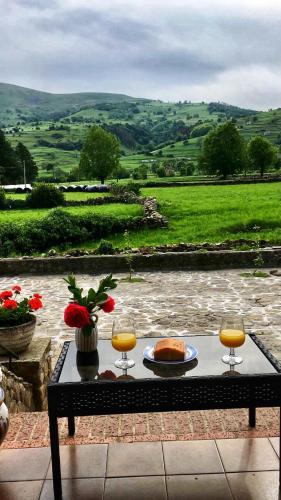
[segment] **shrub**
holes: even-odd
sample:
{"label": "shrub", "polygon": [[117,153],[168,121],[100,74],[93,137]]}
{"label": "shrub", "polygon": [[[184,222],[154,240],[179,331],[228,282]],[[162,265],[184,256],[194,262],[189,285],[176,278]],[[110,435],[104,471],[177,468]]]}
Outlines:
{"label": "shrub", "polygon": [[125,187],[127,192],[132,192],[136,195],[138,196],[140,193],[140,188],[139,184],[132,182],[128,182]]}
{"label": "shrub", "polygon": [[26,197],[26,202],[29,207],[36,208],[51,208],[59,206],[64,204],[65,199],[63,193],[56,188],[56,187],[49,184],[42,184],[35,187],[31,193]]}
{"label": "shrub", "polygon": [[99,240],[105,236],[117,233],[124,233],[125,229],[138,229],[143,223],[142,217],[118,217],[94,215],[90,212],[84,215],[72,215],[60,209],[53,209],[46,217],[21,224],[13,223],[5,223],[0,225],[0,256],[5,257],[12,253],[25,254],[29,254],[46,251],[50,248],[59,246],[61,248],[87,241]]}
{"label": "shrub", "polygon": [[191,139],[192,138],[200,137],[206,135],[209,131],[213,129],[213,125],[208,123],[205,123],[194,127],[190,135]]}
{"label": "shrub", "polygon": [[127,193],[133,193],[138,196],[140,193],[140,186],[134,182],[130,182],[126,184],[120,184],[114,183],[110,185],[109,189],[113,196],[120,197],[118,196],[123,196]]}
{"label": "shrub", "polygon": [[95,252],[97,254],[113,254],[114,252],[114,248],[111,242],[107,240],[102,239],[100,242],[100,243]]}
{"label": "shrub", "polygon": [[0,189],[0,209],[2,209],[6,207],[6,194],[4,190],[5,189]]}
{"label": "shrub", "polygon": [[157,169],[157,173],[158,177],[162,178],[165,177],[166,177],[166,171],[164,167],[165,166],[161,166]]}
{"label": "shrub", "polygon": [[27,208],[26,201],[25,199],[19,199],[7,198],[6,201],[6,207],[4,208],[11,209],[23,209]]}

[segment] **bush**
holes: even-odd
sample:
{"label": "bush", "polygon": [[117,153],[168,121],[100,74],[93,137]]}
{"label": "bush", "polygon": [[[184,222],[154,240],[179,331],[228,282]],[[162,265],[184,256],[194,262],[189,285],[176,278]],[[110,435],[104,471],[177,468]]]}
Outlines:
{"label": "bush", "polygon": [[191,132],[190,137],[193,138],[204,136],[211,130],[213,129],[213,125],[208,123],[205,123],[194,127],[192,131]]}
{"label": "bush", "polygon": [[4,190],[5,189],[0,189],[0,209],[2,209],[6,207],[6,194]]}
{"label": "bush", "polygon": [[131,230],[140,228],[143,223],[142,217],[124,217],[102,216],[94,215],[90,212],[84,215],[72,215],[60,209],[53,209],[46,217],[21,224],[13,223],[5,223],[0,225],[0,256],[5,257],[13,253],[22,254],[30,254],[38,252],[43,252],[54,247],[67,248],[65,247],[87,241],[99,240],[105,236],[117,233],[124,233],[125,229]]}
{"label": "bush", "polygon": [[134,182],[130,182],[126,184],[120,184],[114,183],[110,185],[109,190],[112,194],[113,196],[118,197],[123,196],[127,193],[134,193],[137,197],[140,193],[140,186]]}
{"label": "bush", "polygon": [[25,199],[19,199],[7,198],[6,201],[6,209],[25,209],[27,208],[26,201]]}
{"label": "bush", "polygon": [[95,252],[97,254],[114,254],[114,248],[111,242],[107,240],[102,239],[100,242],[100,243]]}
{"label": "bush", "polygon": [[165,166],[161,166],[157,169],[157,173],[158,177],[162,178],[166,177],[166,171],[164,167]]}
{"label": "bush", "polygon": [[133,182],[129,182],[125,185],[127,193],[128,192],[132,192],[136,195],[138,196],[140,193],[140,188],[139,184]]}
{"label": "bush", "polygon": [[56,188],[56,187],[49,184],[42,184],[35,187],[31,193],[27,196],[26,201],[28,207],[37,208],[51,208],[63,205],[65,201],[63,193]]}

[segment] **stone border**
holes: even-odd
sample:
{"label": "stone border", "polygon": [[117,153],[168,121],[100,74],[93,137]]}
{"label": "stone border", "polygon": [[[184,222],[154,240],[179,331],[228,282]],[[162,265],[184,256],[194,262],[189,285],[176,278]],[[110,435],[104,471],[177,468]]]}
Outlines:
{"label": "stone border", "polygon": [[183,187],[190,186],[188,187],[198,186],[235,185],[247,184],[268,183],[281,182],[281,175],[276,177],[269,177],[243,178],[233,179],[219,180],[221,179],[194,181],[167,181],[167,182],[159,180],[160,181],[147,181],[147,183],[143,183],[139,184],[141,188],[146,188],[179,187]]}
{"label": "stone border", "polygon": [[6,403],[10,413],[28,412],[36,410],[33,401],[33,391],[32,384],[25,381],[23,378],[16,375],[12,372],[8,370],[5,366],[1,365],[2,373],[2,382],[1,384],[4,390],[5,394],[5,403]]}
{"label": "stone border", "polygon": [[[209,270],[222,269],[249,268],[256,269],[253,260],[259,256],[261,256],[264,262],[262,267],[281,267],[281,247],[276,248],[270,248],[257,251],[233,251],[229,250],[204,252],[200,251],[186,252],[170,252],[145,255],[133,254],[133,267],[135,271],[148,271],[159,270],[163,271],[174,270]],[[70,257],[30,258],[28,257],[16,259],[8,258],[0,259],[0,275],[38,274],[36,275],[74,273],[86,274],[90,273],[97,274],[105,272],[128,272],[128,265],[126,261],[126,255],[106,255]]]}

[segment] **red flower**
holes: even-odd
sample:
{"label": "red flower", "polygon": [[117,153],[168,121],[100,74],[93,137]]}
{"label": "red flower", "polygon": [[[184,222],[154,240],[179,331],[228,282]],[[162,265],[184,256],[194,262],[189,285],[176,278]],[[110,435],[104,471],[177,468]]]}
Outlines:
{"label": "red flower", "polygon": [[20,285],[16,285],[12,287],[12,290],[17,294],[19,294],[21,291],[21,287]]}
{"label": "red flower", "polygon": [[38,298],[32,298],[28,300],[29,307],[33,310],[37,310],[43,307],[43,305],[40,299]]}
{"label": "red flower", "polygon": [[1,299],[4,300],[9,299],[13,295],[12,291],[7,290],[3,291],[0,295],[0,301]]}
{"label": "red flower", "polygon": [[36,293],[34,293],[33,296],[34,298],[41,299],[42,297],[40,294]]}
{"label": "red flower", "polygon": [[2,307],[6,309],[12,310],[17,308],[18,307],[18,303],[14,300],[8,299],[3,302],[3,306]]}
{"label": "red flower", "polygon": [[103,310],[104,312],[109,313],[113,311],[115,306],[115,300],[110,296],[108,296],[107,300],[100,306]]}
{"label": "red flower", "polygon": [[64,320],[67,326],[71,327],[82,328],[87,325],[91,324],[91,319],[90,314],[87,308],[78,304],[74,303],[70,303],[66,308],[64,312]]}

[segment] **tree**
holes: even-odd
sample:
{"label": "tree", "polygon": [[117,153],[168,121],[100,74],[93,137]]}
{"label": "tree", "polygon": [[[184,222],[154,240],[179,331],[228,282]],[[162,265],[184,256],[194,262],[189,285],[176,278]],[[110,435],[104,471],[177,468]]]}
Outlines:
{"label": "tree", "polygon": [[20,142],[19,142],[16,147],[15,151],[22,168],[23,173],[25,169],[25,179],[27,183],[33,182],[36,178],[38,174],[38,168],[29,151],[26,147],[25,145]]}
{"label": "tree", "polygon": [[259,170],[262,178],[267,167],[268,167],[274,164],[278,161],[278,149],[271,144],[269,140],[265,138],[260,136],[256,136],[250,140],[247,147],[247,151],[249,159],[254,168]]}
{"label": "tree", "polygon": [[202,153],[199,158],[199,165],[202,170],[209,174],[221,175],[224,179],[229,175],[242,171],[246,156],[245,153],[245,146],[244,141],[236,127],[230,120],[208,133],[203,142]]}
{"label": "tree", "polygon": [[116,178],[117,182],[121,179],[130,178],[130,171],[121,165],[119,163],[117,167],[114,171],[113,174],[113,176]]}
{"label": "tree", "polygon": [[112,134],[97,126],[93,126],[89,131],[82,150],[80,163],[81,171],[87,179],[91,179],[96,178],[100,180],[103,185],[105,180],[114,170],[116,170],[119,164],[120,150],[120,145],[118,139]]}
{"label": "tree", "polygon": [[10,144],[6,139],[4,134],[2,130],[0,130],[0,156],[1,178],[1,182],[4,184],[15,184],[19,182],[22,182],[23,178],[23,174],[22,169],[15,152]]}

